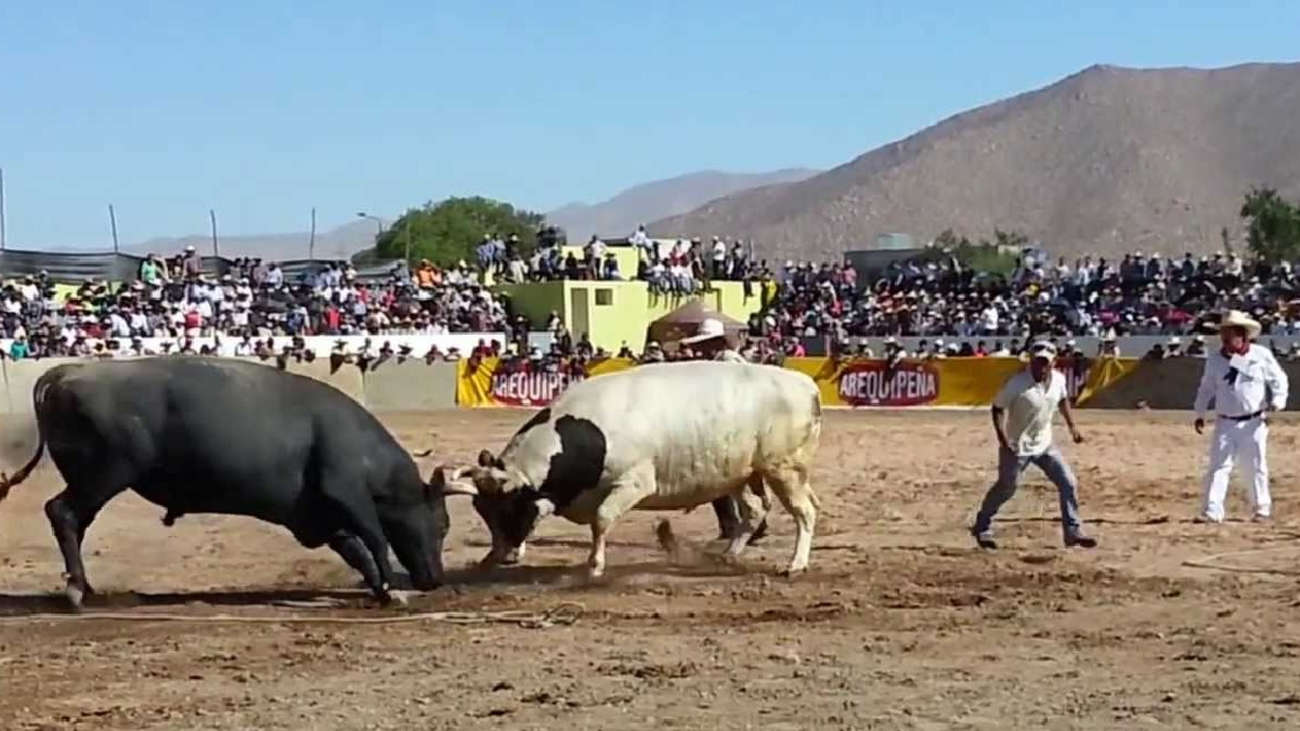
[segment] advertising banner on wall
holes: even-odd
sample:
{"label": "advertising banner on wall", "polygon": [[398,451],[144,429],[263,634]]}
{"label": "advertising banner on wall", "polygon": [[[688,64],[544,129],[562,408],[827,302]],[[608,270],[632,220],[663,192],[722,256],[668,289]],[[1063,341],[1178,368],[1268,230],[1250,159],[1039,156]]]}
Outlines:
{"label": "advertising banner on wall", "polygon": [[523,360],[507,361],[496,358],[478,360],[469,359],[458,362],[457,385],[457,405],[469,407],[544,407],[552,402],[572,384],[593,376],[634,367],[635,361],[623,359],[608,359],[581,366],[558,366],[549,369],[538,362]]}
{"label": "advertising banner on wall", "polygon": [[[923,407],[927,406],[976,407],[989,405],[1007,379],[1027,365],[1017,358],[986,358],[952,358],[928,360],[904,360],[896,363],[875,359],[787,358],[784,366],[806,373],[819,385],[824,405],[847,407]],[[1067,388],[1072,398],[1086,381],[1086,375],[1067,362],[1058,364],[1058,369],[1066,376]]]}
{"label": "advertising banner on wall", "polygon": [[[1027,365],[1017,358],[954,358],[930,360],[905,360],[891,365],[888,361],[875,359],[841,359],[811,357],[785,359],[784,367],[808,374],[819,386],[823,404],[829,407],[871,408],[940,407],[988,407],[1006,380]],[[634,360],[609,359],[579,368],[558,366],[549,369],[519,361],[509,362],[496,359],[466,360],[458,364],[457,404],[463,406],[543,407],[552,403],[568,386],[590,377],[635,367]],[[1088,383],[1088,373],[1067,362],[1057,365],[1066,378],[1068,392],[1072,398]]]}

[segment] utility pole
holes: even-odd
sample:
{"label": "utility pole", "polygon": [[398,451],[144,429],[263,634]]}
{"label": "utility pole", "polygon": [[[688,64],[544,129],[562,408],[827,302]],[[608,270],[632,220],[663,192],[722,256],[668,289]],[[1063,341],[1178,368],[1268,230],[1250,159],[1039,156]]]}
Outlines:
{"label": "utility pole", "polygon": [[309,242],[309,261],[314,261],[314,242],[316,230],[316,210],[314,206],[311,210],[311,224]]}
{"label": "utility pole", "polygon": [[214,256],[219,257],[217,226],[216,218],[214,209],[210,209],[210,215]]}
{"label": "utility pole", "polygon": [[5,202],[4,187],[3,168],[0,168],[0,251],[5,250],[6,238],[5,215]]}
{"label": "utility pole", "polygon": [[111,232],[113,244],[113,249],[114,253],[119,253],[119,242],[114,208],[113,204],[109,204],[108,209],[110,220]]}

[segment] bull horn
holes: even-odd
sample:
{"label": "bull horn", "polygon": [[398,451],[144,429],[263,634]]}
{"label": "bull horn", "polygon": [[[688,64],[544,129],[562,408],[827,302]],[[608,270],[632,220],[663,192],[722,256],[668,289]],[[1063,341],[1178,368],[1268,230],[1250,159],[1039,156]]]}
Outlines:
{"label": "bull horn", "polygon": [[473,497],[479,495],[477,487],[471,482],[460,480],[446,482],[443,486],[443,491],[444,495],[465,495]]}
{"label": "bull horn", "polygon": [[452,468],[450,479],[446,473],[447,467],[440,466],[434,470],[430,485],[441,490],[444,495],[460,495],[477,496],[479,491],[472,481],[461,479],[466,468]]}

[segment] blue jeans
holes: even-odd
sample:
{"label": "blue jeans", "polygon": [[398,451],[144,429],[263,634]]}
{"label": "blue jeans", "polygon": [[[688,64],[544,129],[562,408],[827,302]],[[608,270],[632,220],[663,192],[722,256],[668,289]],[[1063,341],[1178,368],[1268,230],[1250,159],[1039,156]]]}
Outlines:
{"label": "blue jeans", "polygon": [[1067,536],[1078,535],[1082,528],[1076,493],[1077,483],[1074,475],[1056,447],[1052,446],[1045,452],[1039,455],[1021,457],[1007,449],[999,448],[998,478],[995,484],[988,490],[976,518],[974,530],[977,534],[989,533],[994,515],[1015,493],[1020,475],[1029,464],[1037,466],[1057,488],[1058,492],[1063,530]]}

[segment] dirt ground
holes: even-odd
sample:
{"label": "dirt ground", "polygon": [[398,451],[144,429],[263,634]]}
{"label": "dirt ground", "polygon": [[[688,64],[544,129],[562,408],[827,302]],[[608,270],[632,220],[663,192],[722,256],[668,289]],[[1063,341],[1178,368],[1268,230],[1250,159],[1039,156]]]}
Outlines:
{"label": "dirt ground", "polygon": [[[828,413],[814,485],[823,503],[809,574],[792,579],[777,577],[793,545],[793,524],[777,507],[768,536],[735,568],[710,560],[716,527],[707,505],[688,514],[636,513],[616,528],[609,551],[610,577],[595,585],[581,578],[589,531],[556,517],[543,524],[523,564],[482,575],[470,567],[488,548],[487,532],[464,499],[455,503],[445,558],[452,585],[416,598],[408,609],[377,609],[355,590],[359,579],[329,550],[306,551],[277,527],[235,517],[187,516],[165,529],[160,509],[129,493],[111,503],[88,532],[85,553],[91,582],[103,593],[86,611],[275,617],[396,617],[413,610],[542,611],[575,602],[576,623],[536,626],[428,621],[387,624],[228,623],[44,618],[37,613],[62,612],[62,563],[40,506],[60,485],[49,460],[0,506],[0,713],[5,728],[149,729],[686,728],[1287,727],[1300,727],[1300,624],[1295,567],[1300,551],[1300,422],[1283,417],[1271,435],[1276,520],[1270,525],[1248,524],[1243,492],[1234,484],[1225,526],[1193,525],[1206,438],[1193,435],[1187,414],[1085,412],[1079,416],[1089,442],[1065,449],[1080,478],[1084,513],[1101,546],[1092,552],[1061,548],[1054,490],[1032,473],[997,525],[1003,548],[994,554],[975,549],[966,529],[994,467],[987,414],[983,412]],[[520,410],[391,415],[384,421],[412,450],[435,446],[438,460],[469,460],[482,445],[497,448],[528,415]],[[653,525],[663,515],[694,548],[671,558],[657,547]],[[272,602],[333,592],[346,604],[334,609],[277,606]]]}

